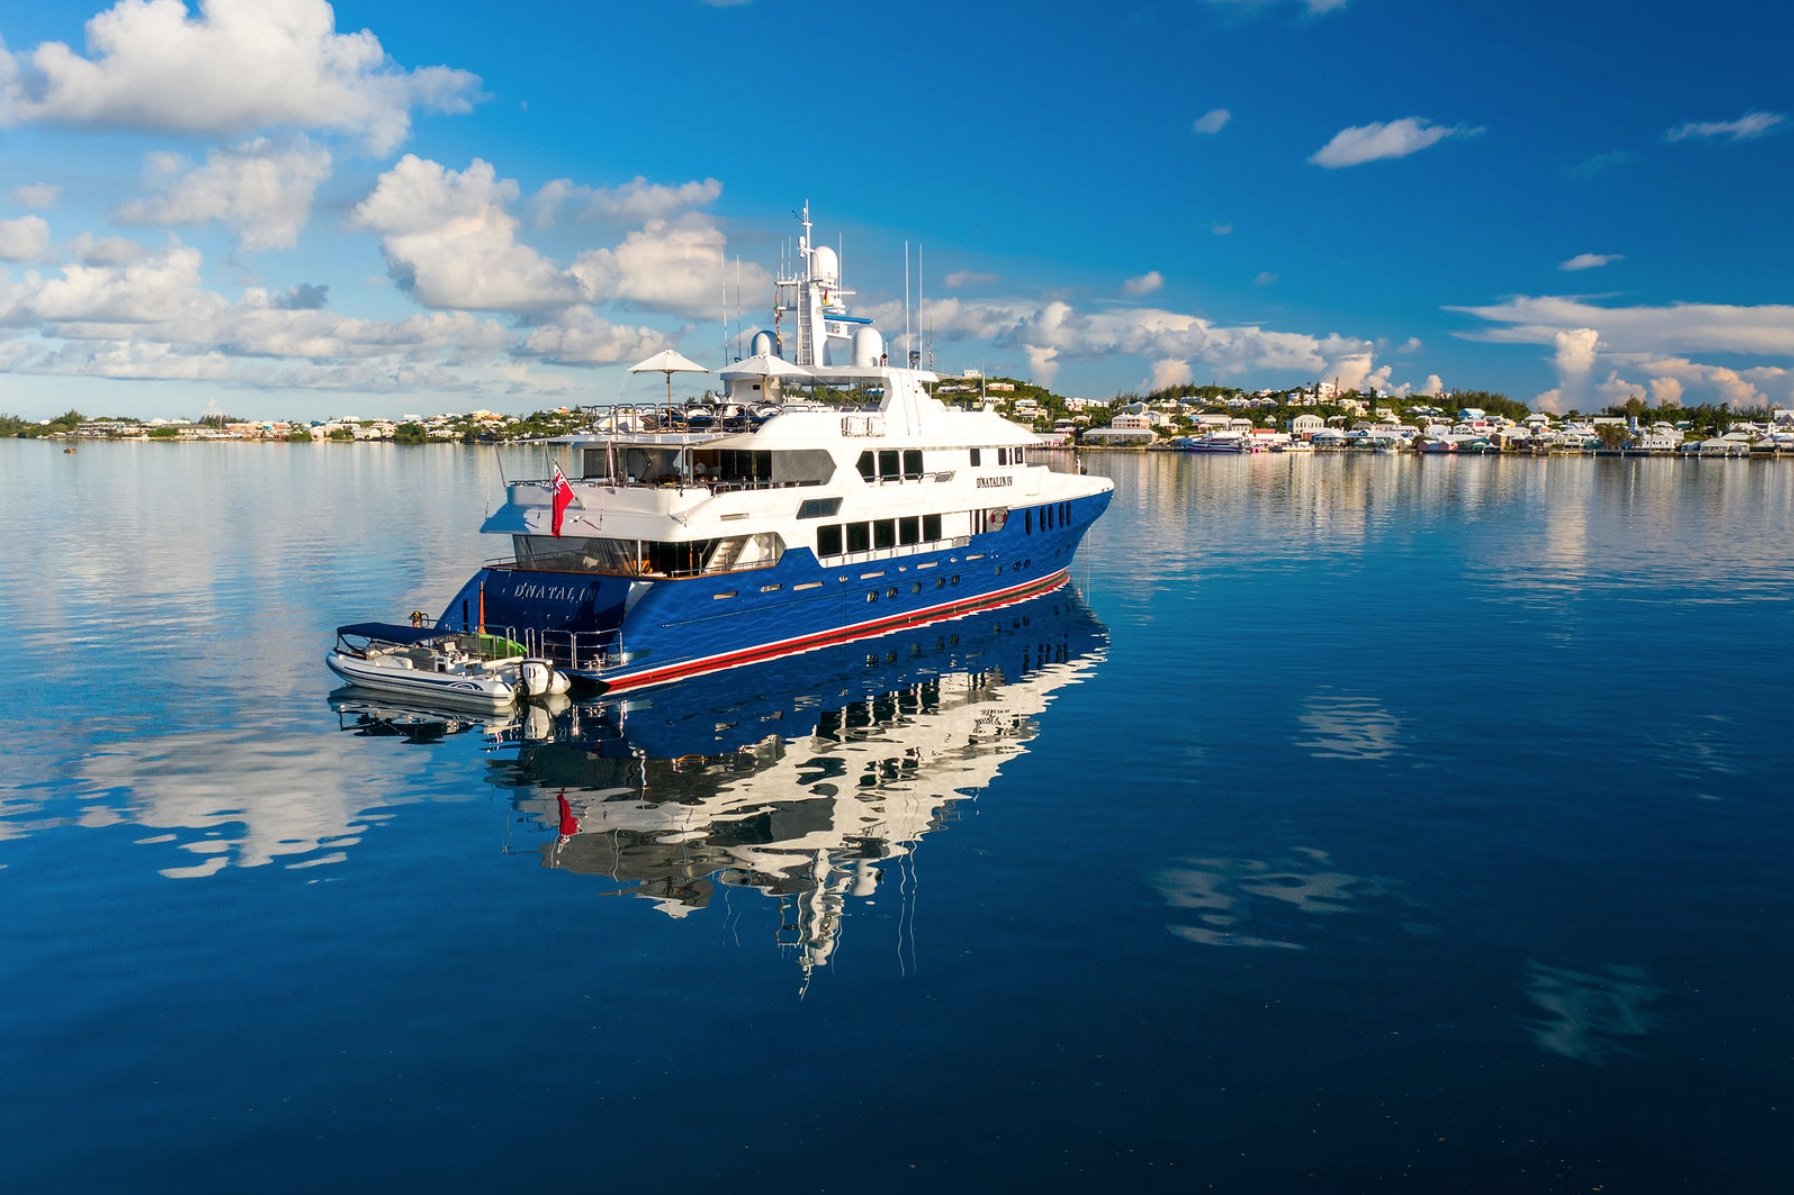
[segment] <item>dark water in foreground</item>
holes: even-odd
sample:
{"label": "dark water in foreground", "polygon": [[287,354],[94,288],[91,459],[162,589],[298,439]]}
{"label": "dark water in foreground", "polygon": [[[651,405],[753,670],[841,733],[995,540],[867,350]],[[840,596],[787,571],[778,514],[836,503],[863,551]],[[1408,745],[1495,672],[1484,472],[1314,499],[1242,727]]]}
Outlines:
{"label": "dark water in foreground", "polygon": [[0,780],[0,1188],[192,1190],[741,1184],[801,1191],[986,1187],[1219,1189],[1782,1190],[1794,1170],[1794,819],[1787,794],[1794,467],[1748,462],[1105,457],[1118,499],[1081,554],[1077,590],[1003,612],[603,705],[488,726],[331,705],[322,655],[336,622],[436,608],[491,547],[473,532],[499,485],[494,454],[449,449],[116,445],[64,456],[39,444],[0,443],[0,683],[15,695]]}

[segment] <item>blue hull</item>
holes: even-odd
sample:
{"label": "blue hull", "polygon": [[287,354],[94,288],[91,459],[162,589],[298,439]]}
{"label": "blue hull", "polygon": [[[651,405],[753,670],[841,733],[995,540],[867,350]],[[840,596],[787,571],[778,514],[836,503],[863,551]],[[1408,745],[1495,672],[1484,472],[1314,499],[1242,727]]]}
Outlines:
{"label": "blue hull", "polygon": [[[1013,508],[1002,528],[973,536],[966,545],[823,566],[809,548],[788,548],[777,566],[670,580],[488,568],[471,578],[438,620],[445,626],[503,628],[545,644],[543,651],[572,674],[614,690],[660,683],[910,627],[1037,595],[1063,585],[1081,536],[1110,503],[1107,491],[1068,502],[1070,514],[1049,531],[1036,508]],[[552,644],[571,635],[603,646],[604,662],[559,658]]]}
{"label": "blue hull", "polygon": [[821,732],[866,703],[900,701],[917,688],[956,673],[990,673],[1002,684],[1015,683],[1048,666],[1084,660],[1107,645],[1107,632],[1072,588],[1060,593],[970,615],[949,624],[894,633],[881,639],[875,652],[854,643],[817,650],[800,659],[789,656],[736,672],[710,674],[657,693],[584,706],[578,723],[558,725],[553,739],[526,747],[519,759],[493,762],[506,784],[602,788],[634,782],[623,773],[643,760],[674,761],[687,757],[722,758],[747,749],[771,733],[790,741]]}

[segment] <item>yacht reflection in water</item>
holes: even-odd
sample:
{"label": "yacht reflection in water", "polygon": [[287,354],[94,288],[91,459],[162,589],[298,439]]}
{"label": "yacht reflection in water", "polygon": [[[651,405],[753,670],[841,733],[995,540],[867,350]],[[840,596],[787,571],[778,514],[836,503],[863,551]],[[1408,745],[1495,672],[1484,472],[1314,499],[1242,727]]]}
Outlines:
{"label": "yacht reflection in water", "polygon": [[952,819],[954,803],[988,786],[1007,758],[1024,750],[1055,691],[1086,676],[1102,658],[1107,633],[1076,594],[1068,589],[1005,608],[884,637],[691,680],[635,698],[572,705],[552,717],[552,734],[521,734],[517,754],[491,760],[490,782],[510,791],[513,805],[555,835],[541,847],[545,867],[621,880],[669,916],[683,917],[708,906],[721,885],[756,889],[780,902],[780,945],[793,949],[804,972],[826,963],[837,944],[848,899],[871,897],[892,866],[901,871],[920,837]]}

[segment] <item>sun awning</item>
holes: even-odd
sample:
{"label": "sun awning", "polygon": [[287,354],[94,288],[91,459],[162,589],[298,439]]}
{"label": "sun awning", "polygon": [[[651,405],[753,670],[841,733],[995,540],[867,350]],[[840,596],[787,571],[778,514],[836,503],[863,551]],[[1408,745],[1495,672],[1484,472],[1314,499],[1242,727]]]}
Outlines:
{"label": "sun awning", "polygon": [[669,375],[676,372],[690,372],[709,373],[708,369],[671,349],[666,349],[630,367],[630,373],[655,372],[662,372]]}

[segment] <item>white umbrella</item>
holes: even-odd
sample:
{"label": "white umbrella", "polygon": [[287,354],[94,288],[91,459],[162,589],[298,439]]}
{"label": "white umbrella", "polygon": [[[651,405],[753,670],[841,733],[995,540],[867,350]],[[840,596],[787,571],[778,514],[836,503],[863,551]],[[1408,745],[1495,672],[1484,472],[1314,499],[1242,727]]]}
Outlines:
{"label": "white umbrella", "polygon": [[667,404],[671,406],[671,375],[676,372],[693,372],[708,373],[707,368],[670,349],[666,349],[629,368],[631,373],[652,372],[663,372],[667,379]]}
{"label": "white umbrella", "polygon": [[719,377],[724,380],[743,378],[775,379],[793,377],[808,377],[812,374],[806,368],[768,353],[762,353],[731,365],[720,371]]}

